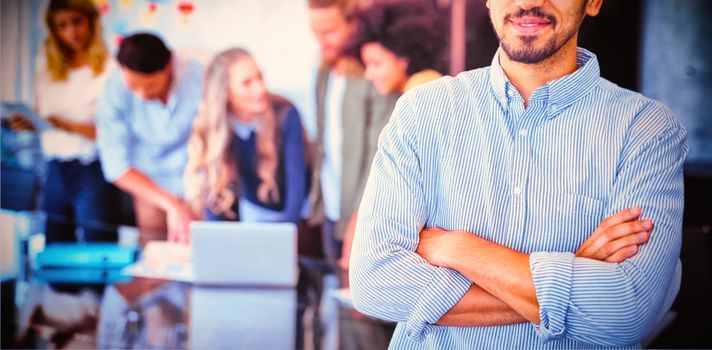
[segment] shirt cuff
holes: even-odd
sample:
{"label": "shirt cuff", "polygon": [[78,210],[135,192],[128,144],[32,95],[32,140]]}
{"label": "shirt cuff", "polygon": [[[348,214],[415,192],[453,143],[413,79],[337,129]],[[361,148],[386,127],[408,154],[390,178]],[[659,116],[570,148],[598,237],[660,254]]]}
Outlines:
{"label": "shirt cuff", "polygon": [[536,333],[544,342],[560,337],[565,332],[566,320],[572,286],[573,276],[574,254],[557,252],[535,252],[530,254],[529,262],[539,304],[540,325],[534,325]]}
{"label": "shirt cuff", "polygon": [[410,313],[406,326],[406,335],[411,339],[417,341],[423,341],[428,334],[433,330],[433,324],[437,321],[460,300],[470,287],[472,282],[459,273],[453,270],[440,267],[435,272],[430,282],[423,291]]}

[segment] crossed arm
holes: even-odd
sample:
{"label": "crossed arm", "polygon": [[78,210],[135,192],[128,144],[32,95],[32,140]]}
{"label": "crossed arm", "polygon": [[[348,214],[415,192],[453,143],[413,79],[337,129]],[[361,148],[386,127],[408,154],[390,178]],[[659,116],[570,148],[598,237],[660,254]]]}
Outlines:
{"label": "crossed arm", "polygon": [[[529,322],[539,324],[539,307],[529,265],[529,255],[488,241],[468,232],[460,231],[449,232],[438,228],[428,228],[421,231],[417,253],[433,265],[454,269],[471,280],[473,284],[459,301],[438,320],[437,324],[448,326],[490,326]],[[622,211],[602,221],[592,235],[581,246],[575,255],[602,261],[619,263],[638,253],[638,245],[648,241],[652,227],[652,222],[648,220],[638,220],[641,208],[632,208]],[[474,250],[479,253],[471,254]]]}

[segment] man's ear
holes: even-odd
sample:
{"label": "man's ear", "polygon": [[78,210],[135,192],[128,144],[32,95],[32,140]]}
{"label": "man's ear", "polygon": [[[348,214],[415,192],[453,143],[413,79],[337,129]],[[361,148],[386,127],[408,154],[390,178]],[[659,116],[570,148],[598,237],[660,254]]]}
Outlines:
{"label": "man's ear", "polygon": [[589,0],[586,5],[586,7],[585,12],[587,16],[594,17],[600,12],[600,9],[602,5],[603,0]]}

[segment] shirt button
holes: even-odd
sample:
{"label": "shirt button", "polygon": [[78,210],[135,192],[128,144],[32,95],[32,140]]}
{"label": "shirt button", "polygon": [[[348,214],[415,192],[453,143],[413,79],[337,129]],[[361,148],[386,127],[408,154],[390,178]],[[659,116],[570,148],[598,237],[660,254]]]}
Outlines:
{"label": "shirt button", "polygon": [[519,135],[523,137],[527,137],[528,135],[528,130],[526,129],[522,129],[519,131]]}
{"label": "shirt button", "polygon": [[513,189],[513,193],[516,195],[520,195],[522,192],[522,190],[520,186],[517,186]]}

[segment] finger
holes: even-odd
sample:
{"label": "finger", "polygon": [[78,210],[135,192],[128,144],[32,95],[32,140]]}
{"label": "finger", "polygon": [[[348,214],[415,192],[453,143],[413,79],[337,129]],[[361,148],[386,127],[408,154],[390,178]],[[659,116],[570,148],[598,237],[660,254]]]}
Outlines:
{"label": "finger", "polygon": [[8,121],[9,126],[13,129],[18,130],[26,130],[31,128],[32,127],[32,123],[28,121],[23,118],[18,118],[20,119],[12,120]]}
{"label": "finger", "polygon": [[636,255],[640,248],[636,245],[632,245],[624,248],[618,251],[606,259],[604,260],[607,262],[617,263],[621,263],[626,260]]}
{"label": "finger", "polygon": [[595,253],[596,249],[592,248],[592,245],[599,239],[601,234],[605,232],[605,229],[613,225],[618,224],[636,219],[640,214],[640,209],[636,207],[624,209],[602,220],[594,231],[581,245],[576,253],[577,257],[580,254],[589,255]]}
{"label": "finger", "polygon": [[171,225],[169,225],[168,230],[168,241],[171,242],[178,242],[180,238],[179,239],[180,236],[176,229]]}
{"label": "finger", "polygon": [[182,220],[180,224],[181,234],[181,243],[185,245],[188,245],[190,241],[190,236],[189,221],[183,220]]}
{"label": "finger", "polygon": [[649,221],[634,221],[620,224],[601,230],[590,240],[589,245],[580,251],[579,256],[594,258],[602,260],[614,252],[616,250],[605,250],[604,247],[612,242],[627,236],[652,229],[652,223]]}
{"label": "finger", "polygon": [[588,246],[581,250],[581,255],[590,257],[596,255],[603,246],[617,239],[640,232],[652,230],[653,226],[652,222],[648,220],[642,221],[634,221],[621,223],[604,229],[600,229],[593,235],[595,235]]}
{"label": "finger", "polygon": [[8,119],[10,120],[8,121],[15,122],[29,122],[29,120],[21,115],[17,115],[17,114]]}
{"label": "finger", "polygon": [[609,242],[629,235],[644,231],[648,231],[653,229],[653,225],[652,221],[648,220],[644,220],[640,221],[635,221],[618,224],[605,229],[601,235],[605,242]]}
{"label": "finger", "polygon": [[186,225],[184,228],[184,236],[183,243],[186,245],[190,245],[191,239],[191,233],[188,225],[186,223]]}
{"label": "finger", "polygon": [[631,221],[636,219],[640,216],[641,212],[641,208],[637,207],[633,207],[626,209],[622,210],[610,216],[605,219],[599,224],[599,228],[603,228],[604,229],[608,227],[622,223]]}
{"label": "finger", "polygon": [[646,243],[649,239],[649,232],[645,231],[625,236],[619,239],[610,242],[602,247],[597,253],[595,257],[598,260],[604,261],[605,260],[620,250],[630,246],[637,246]]}

